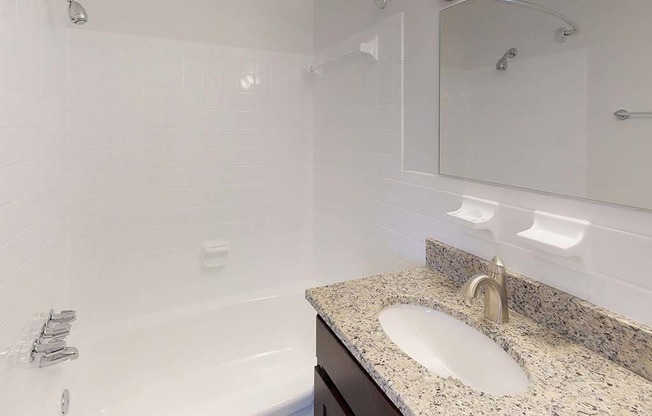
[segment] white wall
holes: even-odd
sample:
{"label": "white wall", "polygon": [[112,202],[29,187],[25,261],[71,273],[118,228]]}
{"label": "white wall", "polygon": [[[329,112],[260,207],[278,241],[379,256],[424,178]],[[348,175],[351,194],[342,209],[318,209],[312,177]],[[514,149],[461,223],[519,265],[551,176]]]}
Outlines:
{"label": "white wall", "polygon": [[404,86],[405,126],[405,155],[403,163],[406,170],[432,173],[436,173],[437,151],[437,142],[432,138],[437,130],[438,106],[438,45],[436,41],[438,32],[438,11],[443,0],[415,0],[409,1],[389,0],[386,9],[380,11],[373,0],[316,0],[314,6],[314,37],[316,54],[327,47],[344,40],[398,13],[405,13],[404,40],[405,56],[409,63],[405,68]]}
{"label": "white wall", "polygon": [[163,0],[84,0],[80,2],[86,9],[89,14],[89,23],[80,29],[87,30],[127,34],[197,42],[204,42],[248,48],[307,54],[312,53],[312,26],[313,4],[312,0],[187,0],[180,1]]}
{"label": "white wall", "polygon": [[[68,189],[66,170],[68,151],[68,101],[69,89],[67,29],[49,13],[55,2],[36,0],[9,1],[1,0],[0,5],[0,390],[0,414],[11,414],[6,410],[25,401],[23,392],[30,388],[44,392],[25,403],[23,415],[31,415],[27,405],[38,407],[49,401],[56,400],[56,396],[48,395],[49,388],[56,376],[28,371],[19,359],[29,347],[29,339],[17,339],[31,330],[30,321],[39,314],[47,313],[50,307],[64,307],[68,253]],[[65,14],[65,6],[59,9]]]}
{"label": "white wall", "polygon": [[[72,125],[72,297],[84,315],[77,324],[91,324],[204,301],[293,280],[297,274],[290,272],[310,262],[312,174],[312,86],[305,72],[311,61],[309,56],[87,31],[72,31],[71,36],[72,103],[71,111]],[[218,271],[201,270],[199,256],[203,242],[230,240],[230,264]],[[272,269],[278,278],[267,280],[264,276]]]}
{"label": "white wall", "polygon": [[[385,141],[382,135],[367,135],[356,126],[323,132],[322,106],[349,106],[348,102],[363,102],[363,93],[355,89],[344,101],[336,86],[317,85],[315,92],[316,229],[324,239],[318,240],[328,258],[347,260],[358,267],[359,273],[387,271],[408,264],[423,264],[424,237],[431,236],[486,258],[499,254],[512,269],[645,323],[652,324],[652,281],[647,273],[647,255],[652,251],[652,213],[497,187],[406,171],[401,166],[400,148],[401,135]],[[409,133],[419,129],[419,136],[435,146],[437,134],[436,104],[429,105],[426,112],[407,104],[419,96],[428,96],[434,103],[439,92],[431,89],[438,70],[437,55],[437,11],[451,4],[445,1],[391,2],[383,13],[366,0],[345,1],[319,0],[315,4],[315,36],[318,54],[327,47],[365,30],[403,8],[405,12],[405,67],[404,112],[406,157],[413,142]],[[568,261],[536,255],[519,243],[514,235],[532,225],[534,209],[592,221],[590,257],[586,262]],[[466,230],[449,221],[445,213],[459,207],[463,193],[503,203],[496,242],[491,235]],[[337,80],[334,75],[358,79],[369,73],[352,60],[332,65],[316,83],[326,85]],[[346,125],[347,115],[343,112],[327,119],[329,126]],[[335,208],[326,216],[319,209],[324,199]],[[337,233],[328,233],[333,224],[338,224]],[[345,156],[337,158],[328,156],[338,151]],[[423,87],[416,93],[412,92],[420,83]],[[370,105],[378,105],[377,96]],[[437,166],[433,164],[427,171],[433,171]]]}
{"label": "white wall", "polygon": [[[379,35],[380,57],[377,63],[361,55],[355,55],[323,67],[323,76],[315,79],[315,247],[316,271],[323,280],[351,278],[378,272],[402,269],[423,259],[425,236],[417,225],[422,218],[428,221],[428,217],[414,216],[404,208],[411,205],[412,196],[404,194],[402,184],[393,181],[400,168],[403,112],[402,97],[402,41],[403,15],[396,15],[322,52],[315,58],[319,61],[337,56]],[[383,226],[393,219],[399,220],[388,227]],[[384,253],[376,253],[375,247],[381,248]]]}

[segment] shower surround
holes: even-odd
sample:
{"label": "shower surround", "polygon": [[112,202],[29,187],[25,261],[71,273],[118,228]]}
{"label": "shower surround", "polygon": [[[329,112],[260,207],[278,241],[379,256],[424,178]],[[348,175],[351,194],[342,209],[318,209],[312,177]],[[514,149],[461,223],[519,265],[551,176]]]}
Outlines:
{"label": "shower surround", "polygon": [[[0,304],[0,413],[42,414],[67,386],[79,386],[72,393],[73,406],[100,411],[90,398],[95,392],[84,388],[100,381],[79,385],[67,377],[79,363],[100,367],[101,357],[95,355],[98,330],[122,322],[135,324],[148,317],[153,324],[178,320],[193,308],[237,326],[253,322],[247,311],[268,308],[266,314],[280,325],[275,337],[255,346],[262,359],[239,363],[233,353],[242,353],[235,342],[216,365],[256,376],[265,368],[295,374],[293,383],[267,396],[265,408],[250,411],[281,415],[310,405],[310,391],[294,386],[309,383],[311,364],[291,367],[296,363],[315,360],[310,338],[285,331],[282,323],[299,328],[313,316],[300,293],[317,282],[302,281],[312,276],[312,84],[305,71],[313,56],[80,30],[66,27],[64,6],[60,20],[48,3],[22,0],[16,3],[0,2],[0,26],[8,42],[1,41],[0,140]],[[25,359],[39,321],[36,314],[50,308],[76,308],[80,313],[69,342],[80,347],[81,360],[65,365],[71,371],[30,369]],[[200,248],[205,241],[230,241],[229,263],[216,271],[201,268]],[[246,304],[256,298],[276,298],[280,300]]]}
{"label": "shower surround", "polygon": [[[305,69],[312,61],[310,56],[123,35],[74,31],[70,33],[72,87],[71,108],[71,252],[70,297],[80,314],[77,342],[87,365],[96,369],[89,379],[75,372],[66,383],[81,396],[79,405],[85,414],[160,415],[184,412],[208,416],[217,408],[229,415],[302,416],[310,413],[312,369],[315,355],[311,335],[312,313],[301,297],[302,290],[317,283],[311,280],[312,238],[312,87]],[[201,244],[213,241],[229,241],[228,263],[213,270],[202,267]],[[122,400],[109,406],[101,380],[108,380],[123,391]],[[120,362],[108,369],[102,357],[127,345]],[[171,359],[192,338],[204,346]],[[158,347],[161,336],[178,339]],[[116,328],[109,340],[103,333],[107,327]],[[172,401],[157,400],[161,397],[175,397]],[[170,334],[165,327],[178,327]]]}
{"label": "shower surround", "polygon": [[[311,84],[304,68],[312,62],[309,56],[113,34],[71,31],[72,106],[71,111],[72,163],[71,284],[78,307],[93,325],[113,319],[181,306],[264,286],[270,286],[293,281],[293,272],[309,264],[311,257],[312,136]],[[221,270],[202,270],[198,258],[202,242],[230,240],[229,264]],[[269,269],[277,271],[275,279],[259,278]],[[121,299],[121,309],[115,310],[115,299]]]}

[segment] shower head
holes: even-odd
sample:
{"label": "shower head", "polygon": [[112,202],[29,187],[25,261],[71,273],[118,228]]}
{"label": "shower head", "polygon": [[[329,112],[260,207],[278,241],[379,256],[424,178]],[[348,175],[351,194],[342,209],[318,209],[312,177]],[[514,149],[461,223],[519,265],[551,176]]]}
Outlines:
{"label": "shower head", "polygon": [[510,48],[497,63],[496,66],[496,70],[500,71],[504,71],[507,70],[508,64],[508,58],[511,59],[515,58],[518,54],[518,50],[514,48]]}
{"label": "shower head", "polygon": [[384,9],[388,6],[387,5],[388,0],[375,0],[375,2],[378,8],[380,9]]}
{"label": "shower head", "polygon": [[88,20],[88,15],[86,11],[81,4],[74,0],[68,0],[69,3],[68,12],[70,19],[74,24],[80,25],[85,24]]}

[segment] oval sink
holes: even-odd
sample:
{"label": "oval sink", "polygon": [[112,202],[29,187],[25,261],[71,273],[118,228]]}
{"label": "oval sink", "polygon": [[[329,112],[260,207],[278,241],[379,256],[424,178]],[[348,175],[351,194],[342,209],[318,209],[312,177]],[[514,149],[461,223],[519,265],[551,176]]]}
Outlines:
{"label": "oval sink", "polygon": [[423,307],[412,305],[395,305],[382,310],[379,317],[383,330],[396,345],[412,358],[427,369],[444,378],[453,377],[475,390],[498,396],[521,394],[528,388],[529,381],[523,370],[513,358],[493,341],[473,328],[444,313]]}

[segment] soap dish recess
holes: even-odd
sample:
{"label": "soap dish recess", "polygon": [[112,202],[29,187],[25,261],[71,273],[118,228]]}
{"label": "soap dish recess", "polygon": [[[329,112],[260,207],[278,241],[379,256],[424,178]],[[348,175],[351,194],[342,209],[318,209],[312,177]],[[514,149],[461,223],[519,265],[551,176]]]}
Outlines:
{"label": "soap dish recess", "polygon": [[499,205],[497,202],[485,200],[465,195],[463,198],[461,207],[458,210],[447,213],[455,222],[473,230],[486,230],[495,231],[496,221]]}
{"label": "soap dish recess", "polygon": [[534,223],[532,227],[517,234],[518,238],[526,245],[533,249],[566,258],[573,257],[581,257],[585,254],[586,236],[591,225],[589,221],[582,220],[561,216],[540,211],[534,211]]}

